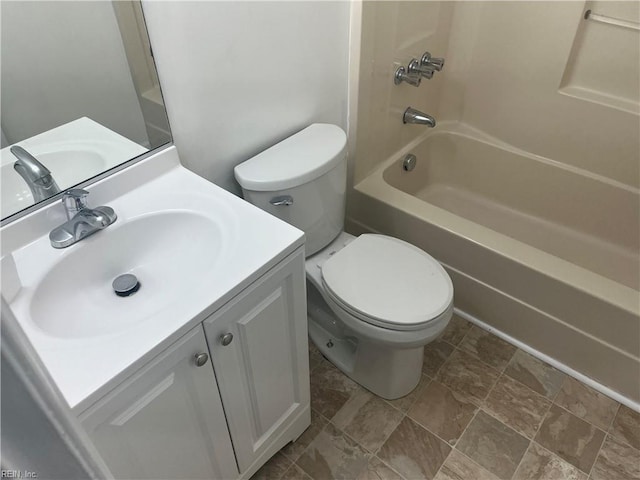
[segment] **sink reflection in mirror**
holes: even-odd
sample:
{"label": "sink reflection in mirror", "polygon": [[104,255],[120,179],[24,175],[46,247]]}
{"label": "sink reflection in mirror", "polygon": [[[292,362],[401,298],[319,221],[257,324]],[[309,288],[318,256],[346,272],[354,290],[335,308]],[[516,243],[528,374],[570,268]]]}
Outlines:
{"label": "sink reflection in mirror", "polygon": [[[14,144],[24,148],[49,170],[61,190],[73,187],[171,141],[171,134],[140,3],[136,1],[97,1],[89,2],[0,2],[1,95],[2,105],[1,131],[2,135],[0,172],[2,196],[0,218],[5,219],[36,203],[29,185],[12,169],[16,159],[8,149]],[[45,203],[55,190],[43,194]]]}
{"label": "sink reflection in mirror", "polygon": [[[65,190],[89,178],[93,177],[130,159],[146,153],[148,149],[112,131],[88,118],[84,117],[18,143],[49,170],[61,190]],[[27,183],[14,169],[16,157],[7,146],[0,151],[0,201],[1,217],[5,218],[33,204],[33,195]]]}

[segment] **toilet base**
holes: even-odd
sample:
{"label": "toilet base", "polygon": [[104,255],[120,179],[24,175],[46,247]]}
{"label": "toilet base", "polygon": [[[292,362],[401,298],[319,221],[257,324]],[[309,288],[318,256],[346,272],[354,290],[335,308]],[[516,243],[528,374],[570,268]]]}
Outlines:
{"label": "toilet base", "polygon": [[308,307],[309,337],[325,357],[345,374],[376,395],[389,400],[400,398],[410,393],[418,384],[421,377],[424,346],[403,349],[391,348],[350,335],[346,328],[334,319],[320,295],[313,286],[308,285]]}

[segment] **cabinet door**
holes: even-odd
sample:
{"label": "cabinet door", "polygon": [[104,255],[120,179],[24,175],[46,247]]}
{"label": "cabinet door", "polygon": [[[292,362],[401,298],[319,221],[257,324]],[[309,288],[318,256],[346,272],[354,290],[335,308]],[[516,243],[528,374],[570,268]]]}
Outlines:
{"label": "cabinet door", "polygon": [[238,477],[238,472],[211,361],[197,368],[194,355],[208,352],[202,326],[198,326],[192,330],[81,415],[82,422],[114,476],[123,479],[185,479],[189,478],[228,479]]}
{"label": "cabinet door", "polygon": [[[244,472],[269,445],[269,441],[281,434],[309,403],[309,385],[304,260],[301,250],[282,265],[263,277],[206,320],[204,325],[240,471]],[[225,345],[230,338],[229,333],[233,336],[231,342]]]}

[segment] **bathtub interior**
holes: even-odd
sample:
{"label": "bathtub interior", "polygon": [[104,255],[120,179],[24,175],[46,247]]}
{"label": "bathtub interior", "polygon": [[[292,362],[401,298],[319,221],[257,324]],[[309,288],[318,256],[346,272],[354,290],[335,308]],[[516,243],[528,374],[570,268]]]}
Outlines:
{"label": "bathtub interior", "polygon": [[405,152],[388,163],[383,172],[384,181],[393,187],[440,208],[608,278],[635,290],[640,290],[640,197],[636,189],[577,169],[573,169],[549,160],[500,146],[453,131],[439,131],[428,136],[409,151],[418,157],[415,169],[409,172],[402,170],[402,159]]}

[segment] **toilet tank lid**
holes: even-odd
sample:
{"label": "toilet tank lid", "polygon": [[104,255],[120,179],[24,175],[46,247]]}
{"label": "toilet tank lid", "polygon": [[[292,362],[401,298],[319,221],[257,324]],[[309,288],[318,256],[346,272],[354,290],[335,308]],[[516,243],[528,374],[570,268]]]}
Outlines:
{"label": "toilet tank lid", "polygon": [[276,191],[298,186],[313,180],[326,173],[343,160],[346,153],[346,134],[340,127],[330,124],[316,123],[291,136],[235,167],[234,171],[236,179],[243,189],[254,191]]}

